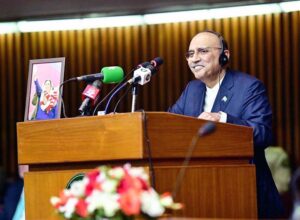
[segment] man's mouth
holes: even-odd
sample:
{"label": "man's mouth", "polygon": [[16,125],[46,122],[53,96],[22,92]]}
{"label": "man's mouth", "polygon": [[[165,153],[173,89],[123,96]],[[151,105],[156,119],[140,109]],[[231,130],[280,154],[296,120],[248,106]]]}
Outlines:
{"label": "man's mouth", "polygon": [[195,65],[191,67],[196,71],[200,70],[205,67],[202,65]]}

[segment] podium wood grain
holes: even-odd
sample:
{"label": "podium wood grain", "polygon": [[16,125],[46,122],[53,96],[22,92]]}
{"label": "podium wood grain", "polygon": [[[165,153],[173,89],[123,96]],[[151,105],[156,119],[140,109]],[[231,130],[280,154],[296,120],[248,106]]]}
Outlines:
{"label": "podium wood grain", "polygon": [[[29,164],[30,170],[25,176],[25,191],[26,219],[57,219],[53,209],[50,204],[50,197],[58,194],[66,185],[70,178],[78,172],[87,171],[101,164],[120,165],[129,162],[136,166],[143,166],[148,167],[148,152],[150,148],[155,170],[156,184],[158,192],[172,191],[175,183],[176,177],[186,153],[191,140],[198,130],[206,121],[180,115],[156,112],[154,113],[133,113],[103,116],[99,117],[87,117],[42,121],[35,121],[21,122],[17,124],[18,140],[18,158],[20,164]],[[253,218],[257,217],[256,200],[255,167],[248,163],[253,154],[252,128],[221,123],[216,123],[216,130],[213,134],[200,138],[189,165],[177,199],[185,204],[185,210],[172,214],[176,216],[211,218]]]}

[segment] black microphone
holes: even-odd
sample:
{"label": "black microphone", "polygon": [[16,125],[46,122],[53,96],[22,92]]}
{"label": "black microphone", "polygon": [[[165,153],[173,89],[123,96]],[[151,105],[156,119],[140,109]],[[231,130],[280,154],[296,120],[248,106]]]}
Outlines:
{"label": "black microphone", "polygon": [[200,128],[198,131],[199,138],[200,137],[201,137],[211,133],[216,129],[216,126],[214,122],[208,122],[201,127]]}
{"label": "black microphone", "polygon": [[137,66],[139,67],[134,71],[134,75],[131,79],[126,82],[130,84],[134,83],[137,83],[141,85],[143,85],[149,82],[151,78],[151,76],[155,74],[158,70],[158,67],[163,64],[163,59],[159,57],[157,57],[155,58],[149,62],[145,62]]}
{"label": "black microphone", "polygon": [[125,82],[114,91],[108,100],[103,114],[107,114],[110,103],[113,97],[122,89],[128,84],[134,84],[133,89],[135,90],[133,98],[132,107],[132,109],[134,109],[136,97],[137,96],[136,91],[136,87],[137,83],[141,85],[143,85],[149,82],[151,77],[151,75],[155,74],[157,72],[158,68],[163,62],[162,58],[158,57],[157,57],[152,60],[153,61],[148,62],[144,62],[138,65],[134,72],[134,76],[129,80]]}
{"label": "black microphone", "polygon": [[92,84],[88,84],[82,94],[82,99],[83,101],[81,105],[78,109],[81,115],[89,115],[90,108],[95,105],[100,95],[100,91],[102,84],[100,80],[95,80]]}
{"label": "black microphone", "polygon": [[194,150],[199,139],[199,138],[209,134],[215,131],[216,127],[216,123],[210,121],[208,122],[199,128],[196,134],[192,139],[187,151],[185,158],[183,162],[180,170],[177,177],[174,188],[172,194],[174,200],[183,180],[185,173],[185,172],[190,161]]}

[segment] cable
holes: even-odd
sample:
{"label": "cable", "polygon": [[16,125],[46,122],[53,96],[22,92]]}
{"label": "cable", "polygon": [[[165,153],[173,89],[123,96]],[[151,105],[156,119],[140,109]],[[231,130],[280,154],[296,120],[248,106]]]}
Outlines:
{"label": "cable", "polygon": [[144,110],[142,110],[142,118],[144,126],[144,136],[147,146],[146,145],[147,149],[148,157],[149,168],[151,179],[151,184],[154,189],[156,188],[156,184],[155,175],[154,167],[152,157],[151,149],[150,140],[148,135],[147,122],[146,114]]}
{"label": "cable", "polygon": [[108,109],[111,101],[115,94],[117,94],[117,92],[118,92],[125,87],[128,83],[127,81],[124,83],[115,90],[110,97],[106,105],[104,112],[104,114],[107,114]]}
{"label": "cable", "polygon": [[123,83],[130,74],[132,74],[135,69],[133,69],[127,74],[126,74],[123,80],[115,86],[113,88],[105,97],[101,100],[100,101],[96,106],[94,110],[92,115],[96,115],[96,113],[101,104],[117,89],[118,89],[118,88],[121,84],[122,83]]}
{"label": "cable", "polygon": [[69,79],[65,81],[59,85],[59,96],[61,100],[62,110],[62,111],[64,118],[68,118],[68,116],[67,116],[65,111],[65,107],[62,95],[62,86],[66,83],[70,82],[71,81],[75,81],[76,79],[77,78],[73,78]]}
{"label": "cable", "polygon": [[128,87],[124,94],[123,94],[116,104],[114,110],[113,109],[113,114],[117,113],[116,112],[116,110],[121,100],[126,96],[127,96],[128,92],[129,92],[131,87]]}

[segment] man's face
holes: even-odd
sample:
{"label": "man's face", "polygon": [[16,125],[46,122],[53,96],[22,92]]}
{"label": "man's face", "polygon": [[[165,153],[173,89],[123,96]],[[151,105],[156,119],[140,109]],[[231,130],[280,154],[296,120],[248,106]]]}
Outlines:
{"label": "man's face", "polygon": [[189,50],[187,53],[187,60],[188,64],[196,79],[198,79],[208,83],[214,81],[218,76],[221,70],[221,67],[219,63],[219,56],[221,52],[222,46],[220,45],[220,41],[218,37],[211,33],[204,32],[197,35],[192,39],[190,43]]}

